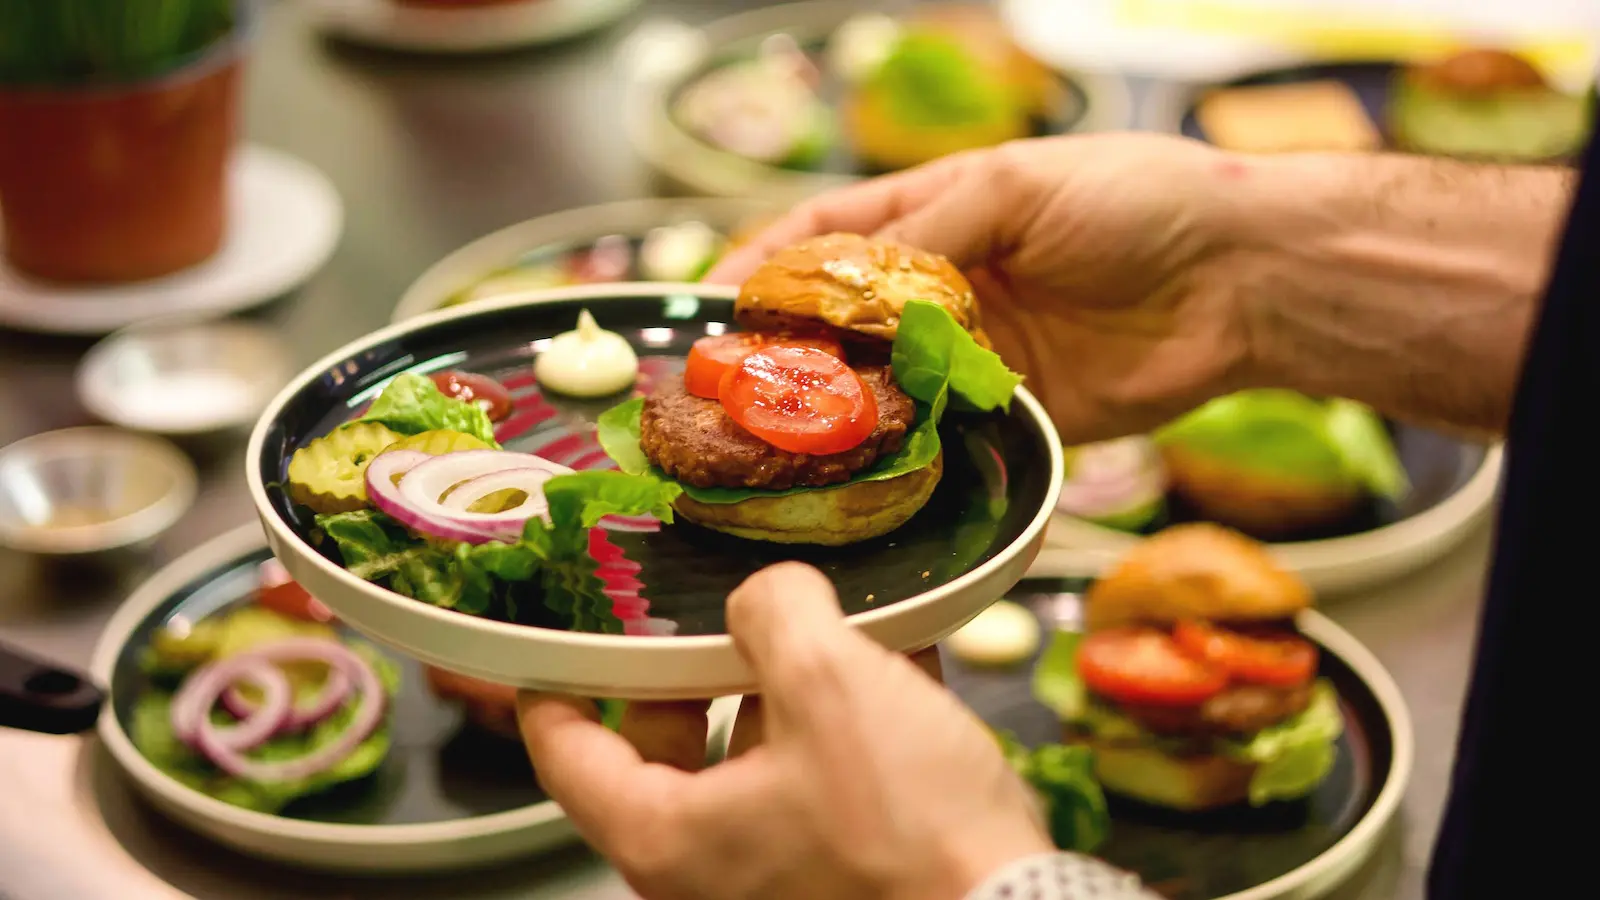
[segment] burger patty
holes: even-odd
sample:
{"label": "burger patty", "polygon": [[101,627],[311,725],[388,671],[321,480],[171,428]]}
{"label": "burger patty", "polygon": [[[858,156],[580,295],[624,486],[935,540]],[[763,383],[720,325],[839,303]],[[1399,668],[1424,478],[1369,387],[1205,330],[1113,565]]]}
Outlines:
{"label": "burger patty", "polygon": [[1114,703],[1101,698],[1097,699],[1156,734],[1172,737],[1248,736],[1293,717],[1306,709],[1311,701],[1311,683],[1285,688],[1257,685],[1234,685],[1197,706],[1176,707]]}
{"label": "burger patty", "polygon": [[681,376],[663,380],[644,401],[640,422],[640,445],[647,458],[673,479],[692,486],[782,490],[798,487],[818,487],[845,482],[883,456],[899,451],[915,417],[914,402],[896,385],[887,366],[864,366],[855,369],[876,399],[879,419],[875,429],[860,445],[843,452],[819,456],[783,451],[754,436],[729,418],[719,402],[688,394]]}

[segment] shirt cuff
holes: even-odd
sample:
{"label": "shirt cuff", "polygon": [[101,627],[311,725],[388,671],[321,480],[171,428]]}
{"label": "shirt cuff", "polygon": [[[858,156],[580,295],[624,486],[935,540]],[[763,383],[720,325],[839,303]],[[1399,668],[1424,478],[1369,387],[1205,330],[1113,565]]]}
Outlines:
{"label": "shirt cuff", "polygon": [[1012,862],[994,874],[976,889],[967,895],[966,900],[1162,900],[1159,896],[1144,888],[1137,876],[1111,866],[1100,860],[1074,853],[1052,853],[1027,857]]}

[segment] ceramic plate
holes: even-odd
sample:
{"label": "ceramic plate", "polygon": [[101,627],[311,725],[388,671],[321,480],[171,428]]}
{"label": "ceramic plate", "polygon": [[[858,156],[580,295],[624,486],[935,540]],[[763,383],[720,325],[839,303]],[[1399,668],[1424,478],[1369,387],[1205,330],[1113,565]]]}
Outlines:
{"label": "ceramic plate", "polygon": [[343,226],[342,200],[325,175],[301,160],[261,146],[247,145],[239,150],[231,174],[231,204],[227,240],[215,256],[191,269],[153,280],[107,286],[62,286],[39,283],[0,263],[0,326],[24,331],[76,335],[102,335],[143,320],[162,316],[233,313],[270,301],[295,288],[325,263],[335,248]]}
{"label": "ceramic plate", "polygon": [[629,253],[629,265],[615,281],[655,280],[641,272],[637,262],[640,244],[652,228],[699,221],[723,237],[757,218],[783,211],[781,207],[759,201],[732,199],[643,199],[573,209],[525,221],[490,234],[464,246],[435,263],[408,288],[392,314],[391,321],[397,322],[446,306],[456,294],[492,278],[526,269],[565,268],[574,258],[593,249],[597,241],[614,236],[625,238]]}
{"label": "ceramic plate", "polygon": [[[1327,80],[1340,82],[1350,87],[1387,142],[1390,138],[1386,124],[1393,83],[1399,74],[1400,64],[1393,62],[1356,61],[1352,62],[1308,62],[1259,68],[1240,75],[1220,77],[1216,83],[1222,87],[1239,87],[1302,83]],[[1199,140],[1208,139],[1195,117],[1195,107],[1203,92],[1199,87],[1179,87],[1151,93],[1144,106],[1143,127],[1152,130],[1180,133]],[[1551,73],[1551,81],[1566,90],[1575,92],[1586,89],[1587,85],[1565,73]],[[1585,71],[1584,75],[1592,79],[1592,71]]]}
{"label": "ceramic plate", "polygon": [[[661,23],[638,35],[629,57],[635,67],[628,113],[629,134],[637,149],[659,172],[696,192],[722,196],[765,196],[793,200],[872,174],[849,155],[847,140],[813,170],[786,169],[746,159],[708,144],[681,127],[672,111],[678,95],[690,84],[724,62],[754,54],[764,38],[786,34],[813,56],[821,52],[829,36],[845,22],[864,11],[860,4],[838,0],[811,0],[737,14],[698,29]],[[1059,109],[1038,124],[1039,133],[1112,130],[1129,126],[1132,109],[1127,87],[1120,76],[1074,73],[1062,77],[1064,99]],[[824,76],[823,97],[839,98],[844,86]]]}
{"label": "ceramic plate", "polygon": [[905,526],[881,538],[842,548],[795,547],[740,540],[681,521],[653,532],[615,531],[610,537],[641,570],[648,619],[673,635],[589,634],[497,622],[419,603],[358,579],[308,541],[311,521],[276,487],[294,450],[345,420],[396,372],[453,368],[487,374],[513,389],[518,411],[502,426],[502,441],[511,449],[535,452],[579,469],[612,467],[594,439],[594,418],[624,397],[571,403],[539,394],[530,365],[545,339],[573,328],[580,310],[589,308],[601,326],[628,338],[641,358],[641,388],[678,367],[695,339],[728,328],[736,289],[701,285],[620,284],[577,287],[469,304],[391,326],[340,349],[306,371],[269,405],[250,440],[248,479],[272,547],[293,576],[360,632],[434,664],[500,683],[630,699],[710,697],[747,692],[753,680],[724,630],[724,598],[741,580],[768,563],[798,558],[819,566],[834,580],[853,622],[886,646],[903,651],[927,647],[959,627],[1020,579],[1037,550],[1061,483],[1062,455],[1053,427],[1032,395],[1019,389],[1009,414],[953,416],[944,424],[945,473],[928,505]]}
{"label": "ceramic plate", "polygon": [[301,0],[321,27],[330,33],[350,41],[381,48],[439,54],[465,54],[501,51],[544,44],[575,37],[615,22],[640,5],[640,0],[526,0],[450,8],[443,3],[437,8],[401,5],[391,0]]}
{"label": "ceramic plate", "polygon": [[[1337,688],[1347,728],[1338,743],[1338,758],[1330,777],[1305,801],[1186,815],[1112,798],[1110,838],[1096,853],[1116,865],[1138,873],[1147,884],[1169,900],[1264,900],[1317,897],[1348,876],[1368,857],[1397,810],[1413,767],[1414,739],[1409,712],[1394,680],[1365,647],[1332,621],[1312,611],[1300,616],[1301,631],[1322,647],[1320,673]],[[991,726],[1015,732],[1021,741],[1034,745],[1061,741],[1061,727],[1054,713],[1033,699],[1030,686],[1032,664],[1006,672],[968,668],[946,653],[944,670],[947,684]],[[1072,616],[1083,581],[1025,581],[1013,591],[1010,598],[1033,608],[1047,627]]]}
{"label": "ceramic plate", "polygon": [[[259,581],[258,566],[271,557],[259,525],[252,523],[214,539],[158,572],[124,603],[96,647],[92,668],[96,681],[108,686],[109,701],[101,715],[98,734],[141,793],[166,814],[201,833],[249,854],[320,869],[372,872],[432,872],[523,857],[576,839],[562,811],[539,790],[522,745],[490,735],[464,722],[460,709],[436,699],[426,686],[420,664],[398,657],[403,685],[393,710],[394,749],[372,778],[293,803],[277,816],[234,807],[188,788],[161,772],[143,757],[129,738],[132,707],[148,683],[139,662],[154,633],[177,617],[193,621],[250,603]],[[725,701],[713,709],[717,730],[731,724]]]}
{"label": "ceramic plate", "polygon": [[[1501,469],[1503,450],[1459,441],[1425,429],[1398,425],[1391,428],[1397,451],[1413,487],[1400,503],[1374,500],[1353,517],[1328,530],[1304,535],[1300,539],[1268,545],[1283,565],[1296,572],[1320,594],[1329,595],[1364,588],[1421,567],[1453,549],[1482,522],[1494,505]],[[1045,547],[1029,574],[1037,578],[1096,575],[1135,545],[1141,537],[1058,513],[1052,520]],[[1175,503],[1172,516],[1154,526],[1192,519]]]}

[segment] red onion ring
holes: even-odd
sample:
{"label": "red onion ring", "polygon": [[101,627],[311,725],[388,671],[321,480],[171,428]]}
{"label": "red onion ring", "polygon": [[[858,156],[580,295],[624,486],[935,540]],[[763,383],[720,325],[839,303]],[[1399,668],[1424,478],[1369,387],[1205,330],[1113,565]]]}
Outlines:
{"label": "red onion ring", "polygon": [[[187,745],[198,746],[200,732],[209,730],[219,744],[238,751],[248,750],[265,742],[281,729],[291,712],[292,691],[285,674],[270,663],[246,654],[206,664],[188,677],[174,697],[170,710],[170,722],[176,736]],[[256,685],[263,693],[262,701],[236,724],[229,726],[215,726],[209,718],[218,694],[240,681]]]}
{"label": "red onion ring", "polygon": [[245,653],[221,661],[215,666],[229,676],[225,681],[214,675],[195,691],[196,703],[209,710],[236,673],[257,665],[306,660],[323,662],[344,672],[353,682],[359,696],[357,708],[349,725],[336,739],[309,753],[290,760],[267,762],[249,759],[237,748],[231,746],[208,719],[202,719],[196,733],[196,743],[201,753],[216,766],[232,776],[259,783],[295,781],[313,776],[343,760],[374,732],[381,723],[387,707],[387,696],[377,672],[369,662],[343,644],[316,638],[291,638],[258,646]]}
{"label": "red onion ring", "polygon": [[[369,463],[366,473],[367,493],[374,506],[408,528],[445,540],[479,544],[494,540],[513,542],[519,539],[528,520],[547,513],[543,490],[528,491],[528,498],[516,508],[496,513],[477,513],[446,507],[440,498],[465,482],[502,472],[535,470],[553,475],[571,473],[568,468],[532,454],[488,450],[448,453],[437,457],[420,454],[421,461],[409,455],[389,460],[394,451],[382,452]],[[534,476],[524,475],[518,479],[526,485]],[[400,475],[398,486],[393,480]]]}
{"label": "red onion ring", "polygon": [[462,482],[451,489],[440,502],[441,507],[452,510],[466,511],[471,505],[496,492],[507,490],[518,490],[528,495],[528,500],[509,511],[521,510],[533,503],[545,507],[542,490],[542,485],[557,473],[548,469],[541,469],[530,467],[520,467],[492,472]]}
{"label": "red onion ring", "polygon": [[[317,694],[305,703],[292,705],[289,713],[278,730],[282,732],[302,730],[328,717],[348,700],[353,686],[350,676],[342,669],[330,667],[323,684]],[[222,694],[222,703],[230,713],[241,719],[245,719],[253,715],[258,707],[258,703],[245,696],[236,682]]]}
{"label": "red onion ring", "polygon": [[1155,451],[1146,439],[1138,436],[1078,447],[1056,507],[1069,515],[1090,518],[1114,514],[1155,500],[1166,492],[1165,478]]}

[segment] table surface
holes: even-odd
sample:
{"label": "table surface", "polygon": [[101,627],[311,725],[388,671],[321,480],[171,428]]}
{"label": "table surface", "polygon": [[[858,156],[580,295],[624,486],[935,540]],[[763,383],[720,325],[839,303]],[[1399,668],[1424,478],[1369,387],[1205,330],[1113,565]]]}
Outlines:
{"label": "table surface", "polygon": [[[653,187],[649,174],[628,148],[615,118],[593,112],[618,107],[623,89],[612,51],[643,18],[667,13],[694,24],[748,5],[735,0],[657,2],[612,30],[561,46],[479,60],[421,60],[334,46],[313,33],[292,3],[270,5],[249,84],[248,137],[307,159],[327,173],[345,197],[348,226],[336,255],[302,290],[252,316],[284,330],[302,365],[384,323],[401,292],[428,264],[469,240],[515,221],[573,206],[647,196]],[[140,804],[95,741],[6,732],[0,737],[0,896],[8,900],[154,900],[185,897],[259,900],[294,897],[487,900],[601,900],[634,896],[601,862],[580,847],[488,873],[395,881],[299,874],[235,855],[181,831]],[[1400,820],[1370,864],[1334,896],[1343,900],[1422,897],[1422,877],[1448,782],[1457,718],[1472,649],[1488,536],[1480,532],[1436,566],[1368,595],[1338,601],[1325,610],[1369,646],[1393,673],[1411,705],[1418,737],[1416,766]],[[122,597],[155,568],[219,532],[254,519],[242,477],[243,441],[195,448],[205,481],[196,505],[140,564],[107,570],[58,565],[0,549],[0,638],[83,667],[102,626]],[[89,422],[74,398],[72,375],[87,342],[0,333],[0,446],[37,432]]]}

